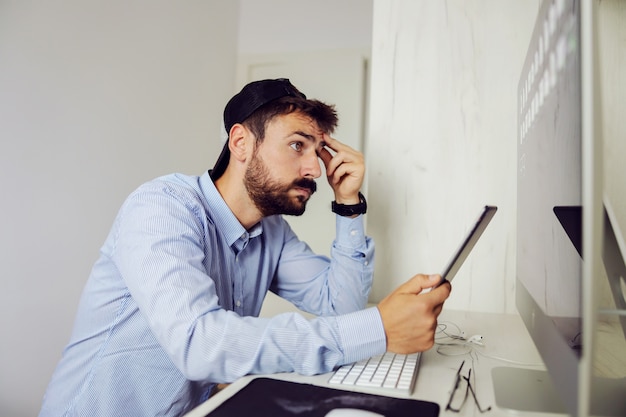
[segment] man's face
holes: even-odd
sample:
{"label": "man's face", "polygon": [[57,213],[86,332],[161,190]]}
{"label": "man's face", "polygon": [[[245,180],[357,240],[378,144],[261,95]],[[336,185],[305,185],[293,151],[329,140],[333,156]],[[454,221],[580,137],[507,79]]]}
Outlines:
{"label": "man's face", "polygon": [[279,116],[268,123],[263,141],[255,148],[244,178],[244,183],[250,197],[263,216],[268,216],[277,214],[300,215],[304,213],[308,199],[316,190],[316,184],[314,180],[322,174],[318,157],[318,151],[323,145],[323,133],[311,119],[299,113],[292,113],[287,115]]}

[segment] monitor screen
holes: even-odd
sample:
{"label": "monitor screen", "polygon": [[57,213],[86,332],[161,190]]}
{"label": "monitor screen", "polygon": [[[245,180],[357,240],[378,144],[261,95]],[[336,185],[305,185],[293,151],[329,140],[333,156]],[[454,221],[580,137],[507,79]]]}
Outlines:
{"label": "monitor screen", "polygon": [[582,259],[571,237],[580,234],[582,201],[580,36],[579,5],[576,1],[564,0],[555,2],[545,1],[538,17],[518,88],[518,177],[517,278],[545,314],[550,317],[561,336],[576,354],[583,348],[581,337],[581,287]]}

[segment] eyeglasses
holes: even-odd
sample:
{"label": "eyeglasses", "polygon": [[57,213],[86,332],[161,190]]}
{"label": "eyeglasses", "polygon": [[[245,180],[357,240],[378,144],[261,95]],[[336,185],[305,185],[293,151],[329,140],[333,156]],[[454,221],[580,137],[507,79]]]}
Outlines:
{"label": "eyeglasses", "polygon": [[492,410],[490,406],[486,408],[482,408],[479,403],[471,383],[471,375],[472,369],[470,368],[467,376],[460,375],[465,361],[463,361],[460,366],[456,374],[455,382],[446,407],[446,411],[460,412],[466,401],[470,393],[471,393],[477,408],[482,413]]}

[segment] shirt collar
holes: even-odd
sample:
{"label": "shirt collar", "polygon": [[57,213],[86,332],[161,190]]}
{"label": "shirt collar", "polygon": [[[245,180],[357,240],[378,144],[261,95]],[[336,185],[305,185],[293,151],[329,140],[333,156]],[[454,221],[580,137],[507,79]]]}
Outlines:
{"label": "shirt collar", "polygon": [[[208,206],[207,215],[216,225],[218,230],[224,237],[229,246],[234,246],[240,250],[246,245],[248,240],[262,234],[262,222],[259,222],[248,231],[241,224],[226,203],[213,182],[208,172],[206,172],[200,178],[200,187]],[[236,244],[239,240],[240,243]]]}

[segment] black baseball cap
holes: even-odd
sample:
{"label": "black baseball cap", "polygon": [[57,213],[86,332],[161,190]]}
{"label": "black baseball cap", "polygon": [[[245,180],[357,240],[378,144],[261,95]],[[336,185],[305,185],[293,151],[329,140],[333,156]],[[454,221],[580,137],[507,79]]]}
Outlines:
{"label": "black baseball cap", "polygon": [[[224,110],[223,118],[227,136],[234,124],[243,122],[262,106],[282,97],[289,96],[306,99],[306,96],[302,93],[286,78],[281,78],[277,79],[269,79],[252,82],[244,86],[242,90],[230,99]],[[224,173],[229,162],[230,154],[228,140],[227,140],[222,150],[214,167],[210,172],[211,178],[215,181]]]}

